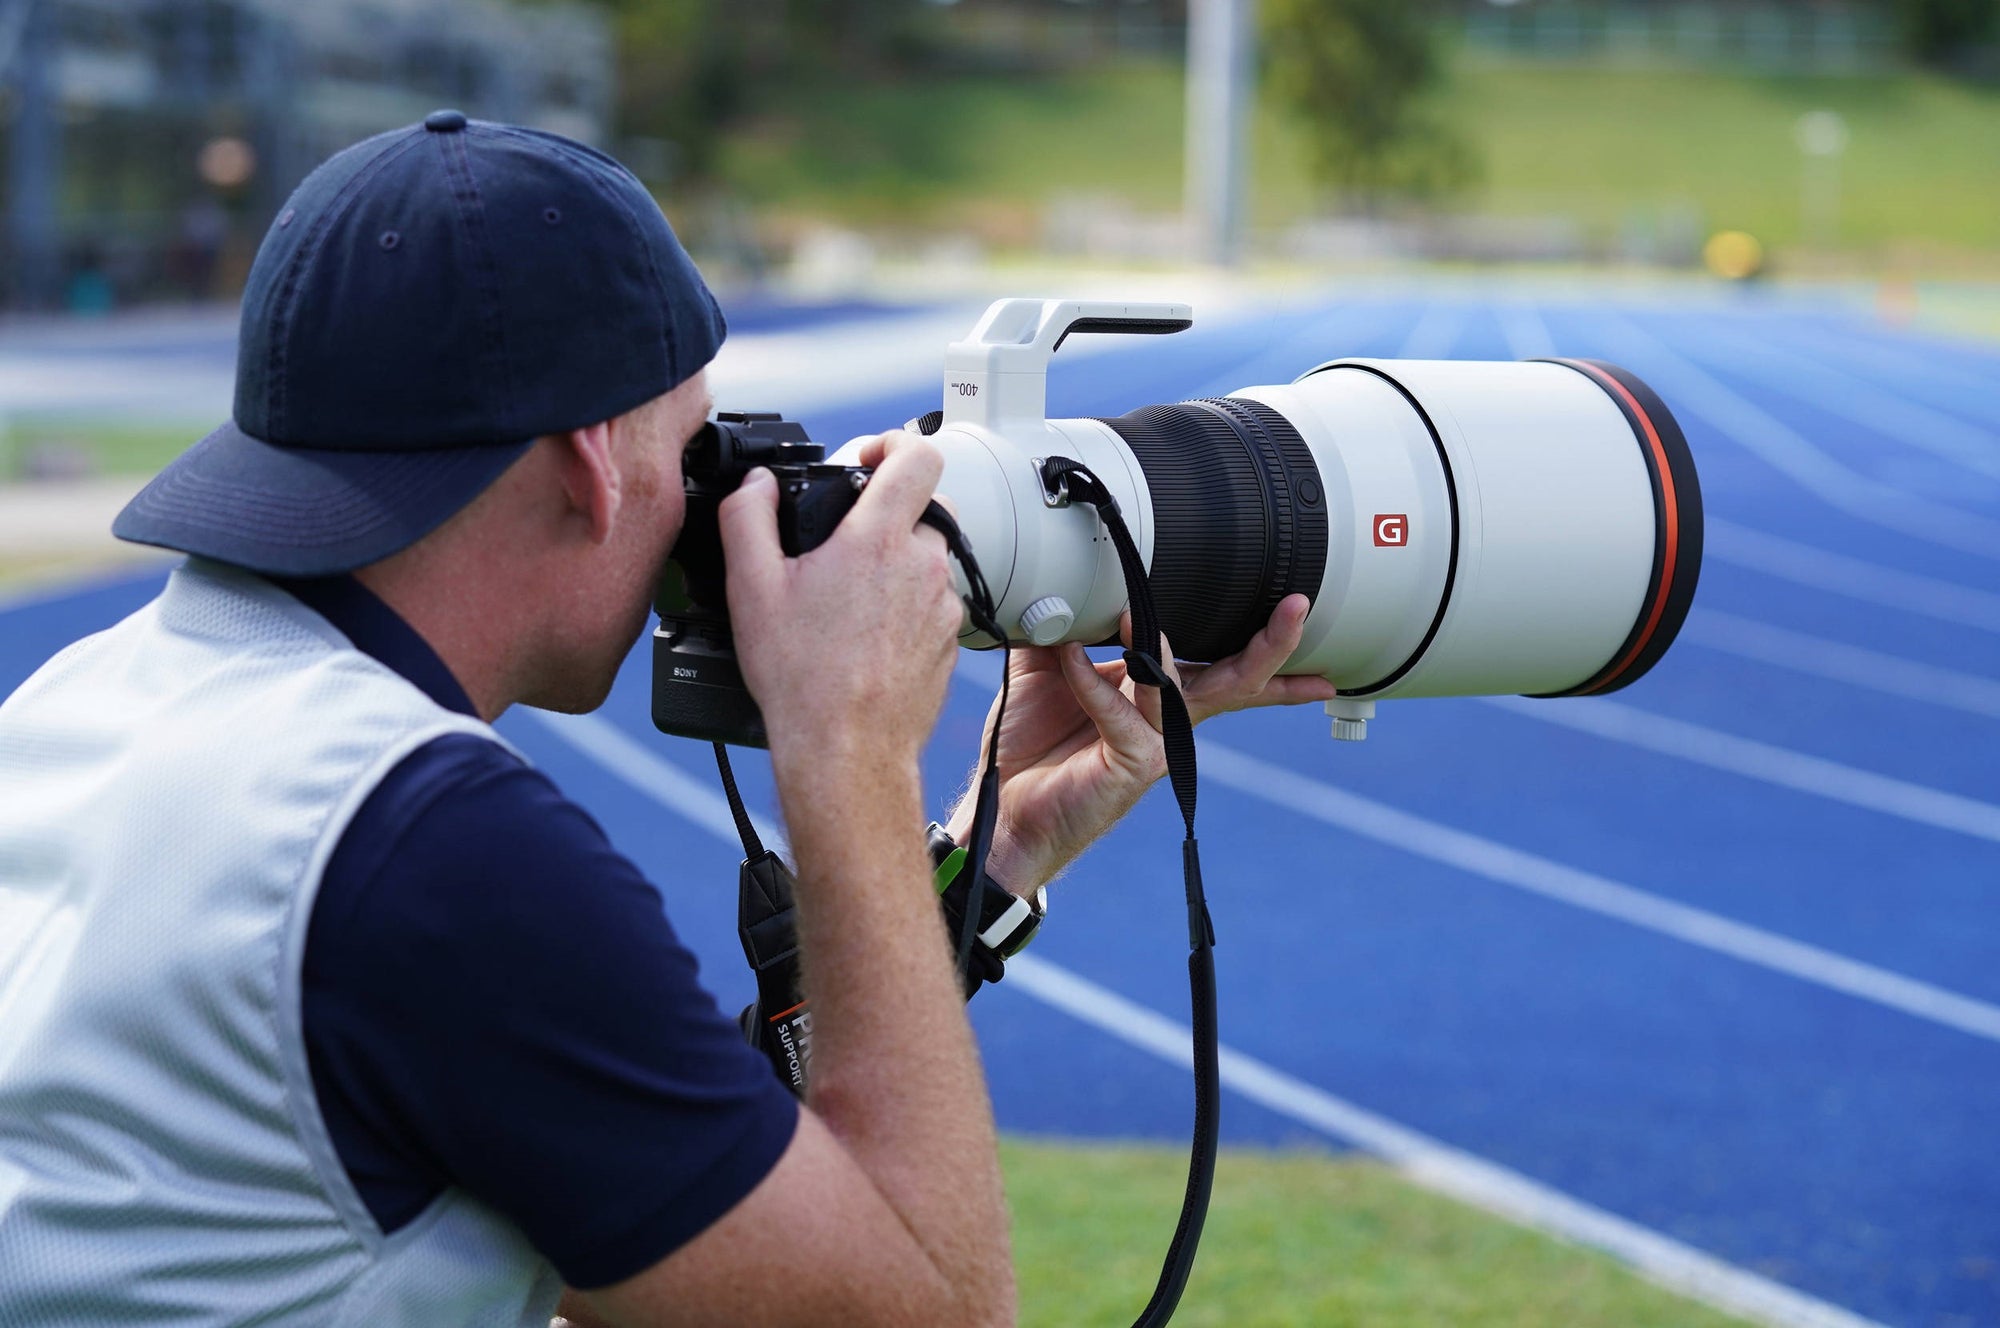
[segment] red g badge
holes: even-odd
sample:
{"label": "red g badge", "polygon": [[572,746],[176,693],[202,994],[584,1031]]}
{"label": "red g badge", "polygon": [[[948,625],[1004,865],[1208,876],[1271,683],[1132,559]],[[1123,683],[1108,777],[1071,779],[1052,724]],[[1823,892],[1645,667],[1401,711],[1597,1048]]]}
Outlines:
{"label": "red g badge", "polygon": [[1402,547],[1408,544],[1408,520],[1406,514],[1376,514],[1373,519],[1373,543],[1379,547]]}

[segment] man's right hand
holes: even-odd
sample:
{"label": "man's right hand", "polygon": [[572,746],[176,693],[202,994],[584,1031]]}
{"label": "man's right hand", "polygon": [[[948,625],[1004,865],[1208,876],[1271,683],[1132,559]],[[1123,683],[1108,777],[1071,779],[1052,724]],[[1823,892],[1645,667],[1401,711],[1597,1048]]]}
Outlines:
{"label": "man's right hand", "polygon": [[917,524],[943,468],[938,452],[918,438],[892,433],[863,446],[861,460],[875,476],[828,542],[797,560],[782,556],[775,520],[777,491],[768,472],[754,472],[720,510],[730,606],[744,678],[764,711],[781,801],[798,872],[798,933],[814,1024],[813,1068],[804,1111],[790,1149],[750,1195],[695,1238],[628,1282],[587,1292],[580,1303],[619,1328],[672,1324],[866,1325],[1000,1327],[1015,1321],[1009,1234],[990,1107],[924,853],[919,752],[943,704],[962,616],[941,537]]}
{"label": "man's right hand", "polygon": [[918,523],[942,472],[942,457],[928,442],[898,430],[865,443],[860,461],[876,471],[853,508],[823,545],[797,559],[783,556],[775,520],[779,493],[770,471],[754,470],[720,508],[720,529],[727,569],[727,591],[737,653],[747,685],[763,710],[775,761],[840,759],[862,754],[913,759],[927,739],[944,702],[963,614],[941,536]]}

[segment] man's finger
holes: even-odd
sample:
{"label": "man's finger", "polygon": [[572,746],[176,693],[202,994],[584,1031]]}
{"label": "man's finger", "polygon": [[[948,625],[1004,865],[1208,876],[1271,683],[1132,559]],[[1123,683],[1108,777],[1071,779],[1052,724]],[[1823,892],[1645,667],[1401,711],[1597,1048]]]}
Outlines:
{"label": "man's finger", "polygon": [[943,468],[943,458],[936,448],[913,435],[902,435],[888,444],[886,454],[848,518],[866,525],[878,524],[903,529],[914,528],[934,493]]}
{"label": "man's finger", "polygon": [[1269,682],[1286,660],[1297,650],[1311,605],[1306,595],[1295,593],[1285,597],[1276,607],[1269,622],[1259,631],[1241,654],[1241,680],[1247,688],[1259,689]]}
{"label": "man's finger", "polygon": [[1291,594],[1281,601],[1266,624],[1237,655],[1217,663],[1205,672],[1205,692],[1216,695],[1230,693],[1241,699],[1254,695],[1268,684],[1281,666],[1297,649],[1311,604],[1303,594]]}
{"label": "man's finger", "polygon": [[1063,675],[1079,705],[1107,744],[1128,756],[1137,757],[1158,742],[1158,734],[1154,726],[1114,683],[1103,676],[1080,644],[1070,643],[1058,648],[1057,653]]}
{"label": "man's finger", "polygon": [[847,446],[852,447],[859,445],[855,464],[870,468],[879,466],[886,456],[890,440],[896,436],[893,431],[868,437],[851,440]]}
{"label": "man's finger", "polygon": [[1336,685],[1330,680],[1317,675],[1294,675],[1274,678],[1250,705],[1257,706],[1273,706],[1298,704],[1335,699],[1338,694]]}
{"label": "man's finger", "polygon": [[725,554],[725,563],[731,576],[778,564],[784,557],[777,526],[778,487],[771,471],[759,466],[748,473],[735,493],[724,499],[718,510],[719,533]]}

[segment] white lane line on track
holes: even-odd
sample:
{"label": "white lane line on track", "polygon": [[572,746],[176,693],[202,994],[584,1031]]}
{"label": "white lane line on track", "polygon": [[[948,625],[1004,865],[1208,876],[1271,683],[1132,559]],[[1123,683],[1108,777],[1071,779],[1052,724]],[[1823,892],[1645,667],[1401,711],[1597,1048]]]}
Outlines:
{"label": "white lane line on track", "polygon": [[1468,319],[1468,311],[1462,306],[1432,304],[1426,308],[1395,354],[1397,359],[1445,359],[1457,341]]}
{"label": "white lane line on track", "polygon": [[81,574],[57,574],[49,582],[29,581],[0,590],[0,617],[19,612],[28,612],[125,584],[145,581],[162,576],[178,556],[128,545],[133,551],[130,562]]}
{"label": "white lane line on track", "polygon": [[[1704,557],[1860,601],[1988,631],[2000,632],[2000,595],[1917,574],[1903,572],[1765,533],[1707,514],[1705,521]],[[1510,306],[1500,322],[1511,353],[1524,359],[1550,354],[1555,346],[1545,323],[1532,303]]]}
{"label": "white lane line on track", "polygon": [[[636,741],[610,722],[596,716],[571,716],[525,707],[520,711],[635,788],[730,843],[741,844],[725,797],[712,784],[701,781]],[[781,851],[787,844],[782,826],[752,810],[750,819],[768,848]]]}
{"label": "white lane line on track", "polygon": [[1949,708],[1988,718],[2000,719],[2000,681],[1957,671],[1785,629],[1720,611],[1696,608],[1681,629],[1679,640],[1766,664],[1861,688]]}
{"label": "white lane line on track", "polygon": [[1548,330],[1530,302],[1494,305],[1494,313],[1512,357],[1524,360],[1550,357],[1557,353]]}
{"label": "white lane line on track", "polygon": [[1705,519],[1704,557],[1881,607],[1892,608],[1983,631],[2000,633],[2000,595],[1932,577],[1890,569],[1867,561],[1758,531],[1709,514]]}
{"label": "white lane line on track", "polygon": [[1394,808],[1206,739],[1198,747],[1202,777],[1310,818],[1454,868],[1666,936],[1776,972],[1985,1039],[2000,1041],[2000,1007],[1654,894]]}
{"label": "white lane line on track", "polygon": [[[1914,979],[1465,832],[1342,789],[1203,737],[1197,747],[1201,775],[1236,791],[1411,854],[1608,917],[1833,990],[1994,1041],[2000,1041],[2000,1007]],[[989,692],[999,685],[998,662],[983,653],[961,652],[957,675]]]}
{"label": "white lane line on track", "polygon": [[1481,703],[1516,715],[1697,763],[1715,769],[1892,817],[2000,844],[2000,806],[1879,774],[1601,698],[1576,699],[1561,705],[1525,697],[1482,697]]}
{"label": "white lane line on track", "polygon": [[1495,313],[1511,355],[1518,359],[1528,359],[1551,356],[1557,353],[1552,335],[1534,302],[1520,302]]}
{"label": "white lane line on track", "polygon": [[[1919,350],[1889,345],[1834,328],[1816,325],[1786,328],[1786,339],[1793,349],[1806,348],[1847,365],[1828,364],[1836,372],[1852,373],[1865,372],[1878,379],[1886,373],[1913,384],[1920,380],[1974,392],[1973,398],[1957,400],[1952,408],[1980,414],[2000,425],[2000,397],[1994,393],[1994,383],[2000,380],[2000,367],[1990,377],[1956,365],[1945,364]],[[1914,401],[1919,397],[1906,387],[1901,395]]]}
{"label": "white lane line on track", "polygon": [[[1777,1328],[1882,1328],[1879,1324],[1746,1271],[1498,1165],[1477,1158],[1308,1085],[1227,1046],[1221,1052],[1221,1078],[1231,1091],[1379,1156],[1418,1185],[1549,1234],[1612,1254],[1655,1283],[1701,1302]],[[723,796],[597,716],[563,716],[531,710],[524,712],[560,739],[679,815],[733,847],[738,840]],[[1188,1029],[1054,964],[1025,953],[1010,962],[1010,980],[999,989],[1031,996],[1178,1068],[1191,1065]]]}
{"label": "white lane line on track", "polygon": [[1268,346],[1185,394],[1185,400],[1227,395],[1248,386],[1291,382],[1304,371],[1332,359],[1352,353],[1353,345],[1376,333],[1383,321],[1383,311],[1369,306],[1340,306],[1310,315],[1274,345]]}
{"label": "white lane line on track", "polygon": [[1676,415],[1698,416],[1828,505],[1859,520],[1926,542],[1989,559],[2000,560],[2000,521],[1921,498],[1859,474],[1818,447],[1806,437],[1717,380],[1652,334],[1621,315],[1601,312],[1594,317],[1601,336],[1615,344],[1616,353],[1670,403]]}
{"label": "white lane line on track", "polygon": [[[1220,1052],[1220,1080],[1230,1090],[1266,1108],[1379,1156],[1419,1186],[1557,1237],[1612,1254],[1654,1282],[1690,1298],[1763,1324],[1821,1328],[1868,1328],[1874,1322],[1749,1272],[1513,1171],[1453,1147],[1344,1100],[1226,1046]],[[1031,954],[1010,959],[1008,980],[1000,989],[1024,992],[1115,1038],[1182,1068],[1191,1067],[1189,1028]]]}
{"label": "white lane line on track", "polygon": [[1885,390],[1854,374],[1845,373],[1761,339],[1723,332],[1711,327],[1694,341],[1689,355],[1715,369],[1719,358],[1740,374],[1797,402],[1844,417],[1902,445],[1925,452],[1963,468],[1991,478],[2000,478],[2000,439],[1993,432]]}

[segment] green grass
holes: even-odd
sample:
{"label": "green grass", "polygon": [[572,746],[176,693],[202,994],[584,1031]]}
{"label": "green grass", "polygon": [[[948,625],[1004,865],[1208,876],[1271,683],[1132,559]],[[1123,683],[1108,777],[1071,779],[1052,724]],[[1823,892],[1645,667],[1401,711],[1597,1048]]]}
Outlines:
{"label": "green grass", "polygon": [[[1225,1150],[1197,1266],[1174,1322],[1187,1328],[1548,1328],[1717,1328],[1738,1323],[1645,1282],[1611,1259],[1517,1227],[1412,1186],[1376,1162],[1303,1150],[1268,1151]],[[1003,1143],[1025,1328],[1124,1328],[1149,1297],[1180,1201],[1186,1155],[1173,1149],[1074,1145],[1012,1139]]]}
{"label": "green grass", "polygon": [[202,437],[210,425],[169,425],[23,416],[0,426],[0,482],[20,478],[33,451],[59,452],[79,463],[87,473],[102,475],[152,475]]}
{"label": "green grass", "polygon": [[1632,209],[1688,202],[1700,209],[1711,228],[1740,227],[1782,246],[1801,237],[1802,160],[1793,136],[1798,117],[1817,108],[1837,110],[1849,125],[1849,146],[1840,161],[1839,242],[1888,256],[1918,258],[1923,247],[2000,250],[2000,90],[1972,88],[1927,75],[1862,78],[1765,78],[1715,71],[1471,65],[1458,71],[1445,102],[1484,150],[1488,182],[1478,205],[1505,213],[1563,212],[1602,229],[1618,225]]}
{"label": "green grass", "polygon": [[[1851,131],[1842,167],[1838,246],[1885,263],[1929,265],[2000,251],[2000,93],[1915,73],[1862,78],[1771,78],[1739,72],[1461,61],[1438,96],[1450,120],[1480,147],[1485,181],[1459,205],[1485,214],[1570,216],[1598,238],[1674,209],[1694,208],[1708,229],[1742,226],[1779,248],[1801,241],[1801,167],[1792,132],[1800,114],[1823,107],[1841,112]],[[1176,208],[1181,188],[1182,87],[1177,66],[1152,62],[1038,79],[962,77],[778,93],[770,111],[734,135],[724,156],[726,174],[750,201],[778,214],[819,215],[877,228],[962,226],[1001,244],[1032,244],[1042,208],[1060,196],[1110,196],[1142,211]],[[1264,225],[1285,223],[1312,210],[1320,193],[1306,176],[1303,126],[1267,105],[1256,121],[1254,215]]]}
{"label": "green grass", "polygon": [[117,550],[100,552],[35,555],[21,554],[0,554],[0,606],[16,595],[33,593],[45,589],[56,589],[107,574],[115,570],[158,560],[162,555],[133,548],[129,551]]}

